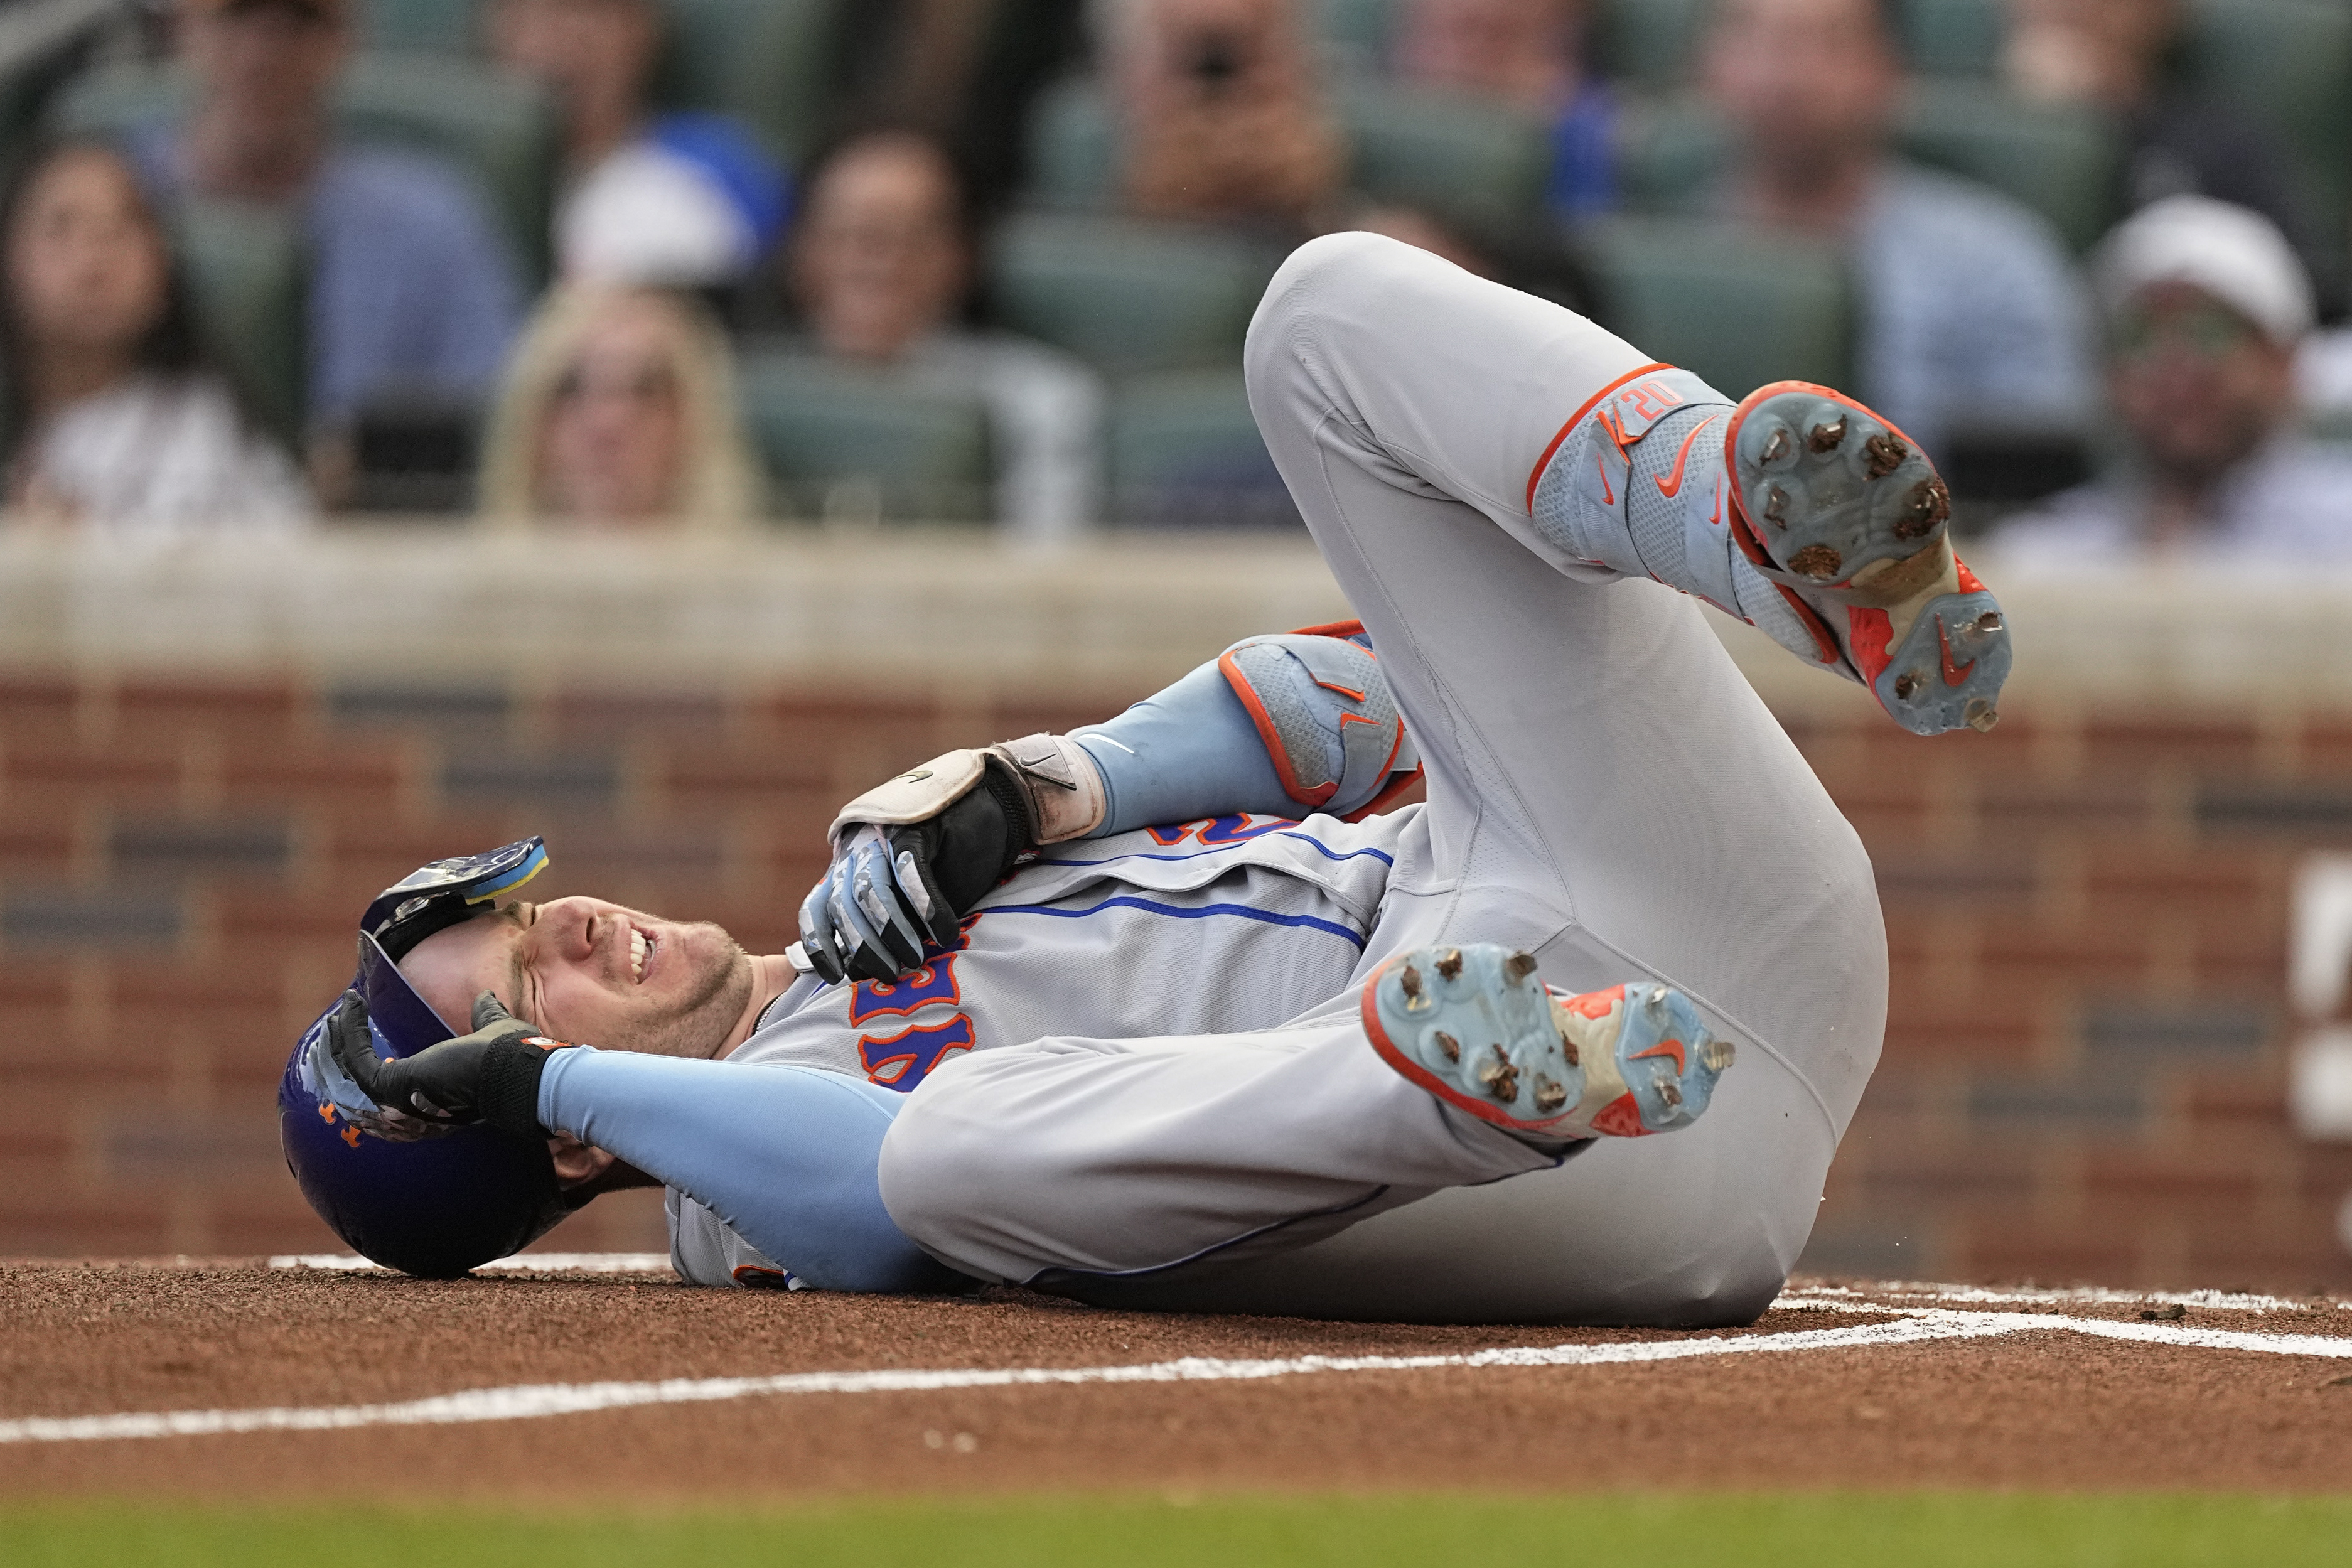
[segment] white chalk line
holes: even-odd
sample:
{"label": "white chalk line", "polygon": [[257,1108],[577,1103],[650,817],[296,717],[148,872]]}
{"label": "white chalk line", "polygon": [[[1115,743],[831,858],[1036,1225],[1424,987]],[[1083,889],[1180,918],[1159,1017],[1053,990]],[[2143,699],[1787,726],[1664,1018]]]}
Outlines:
{"label": "white chalk line", "polygon": [[2245,1292],[2198,1289],[2184,1291],[2144,1290],[2095,1287],[1979,1287],[1904,1280],[1887,1280],[1848,1286],[1816,1285],[1794,1287],[1776,1306],[1795,1306],[1817,1300],[1882,1300],[1886,1298],[1909,1298],[1949,1305],[1983,1304],[2058,1304],[2126,1305],[2175,1304],[2206,1310],[2261,1312],[2282,1310],[2352,1310],[2352,1303],[2339,1303],[2324,1297],[2298,1300]]}
{"label": "white chalk line", "polygon": [[[551,1252],[514,1255],[483,1265],[474,1272],[488,1274],[522,1273],[588,1274],[670,1273],[672,1261],[668,1253],[609,1253]],[[271,1255],[266,1261],[271,1269],[392,1272],[359,1254],[325,1254]]]}
{"label": "white chalk line", "polygon": [[2050,1313],[1986,1312],[1923,1308],[1885,1309],[1857,1301],[1849,1306],[1822,1302],[1815,1310],[1902,1312],[1895,1321],[1834,1329],[1660,1342],[1497,1349],[1463,1354],[1255,1359],[1183,1358],[1168,1362],[1093,1367],[827,1372],[751,1377],[520,1385],[474,1390],[406,1402],[331,1406],[173,1411],[0,1420],[0,1445],[466,1424],[534,1418],[655,1405],[720,1402],[752,1397],[948,1391],[1025,1386],[1227,1382],[1348,1373],[1634,1364],[1718,1356],[1850,1349],[2055,1331],[2140,1343],[2352,1360],[2352,1338],[2274,1334],[2082,1319]]}

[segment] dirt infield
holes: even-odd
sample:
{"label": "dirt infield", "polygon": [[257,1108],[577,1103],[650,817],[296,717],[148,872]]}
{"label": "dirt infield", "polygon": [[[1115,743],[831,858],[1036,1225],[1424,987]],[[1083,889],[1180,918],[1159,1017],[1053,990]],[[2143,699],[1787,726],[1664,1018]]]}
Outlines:
{"label": "dirt infield", "polygon": [[0,1497],[100,1493],[265,1500],[350,1498],[356,1477],[384,1501],[437,1497],[644,1500],[1081,1489],[1918,1487],[1922,1485],[2342,1491],[2352,1476],[2352,1305],[2334,1300],[1878,1286],[1801,1279],[1758,1325],[1730,1333],[1366,1325],[1098,1311],[1010,1290],[959,1300],[693,1290],[654,1272],[506,1273],[454,1283],[247,1261],[0,1266]]}

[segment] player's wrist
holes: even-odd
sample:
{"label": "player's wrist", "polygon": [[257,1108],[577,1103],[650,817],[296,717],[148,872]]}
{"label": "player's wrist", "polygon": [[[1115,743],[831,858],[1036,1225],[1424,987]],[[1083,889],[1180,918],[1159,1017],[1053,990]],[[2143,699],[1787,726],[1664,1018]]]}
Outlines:
{"label": "player's wrist", "polygon": [[1005,779],[1019,795],[1033,845],[1044,846],[1085,837],[1102,823],[1108,806],[1103,776],[1092,755],[1067,736],[1041,732],[987,748],[992,774]]}

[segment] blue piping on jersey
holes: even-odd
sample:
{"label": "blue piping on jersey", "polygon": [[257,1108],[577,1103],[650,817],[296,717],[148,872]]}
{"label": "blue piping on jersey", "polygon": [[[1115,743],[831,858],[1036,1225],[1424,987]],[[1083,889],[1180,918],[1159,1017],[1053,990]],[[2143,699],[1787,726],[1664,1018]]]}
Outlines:
{"label": "blue piping on jersey", "polygon": [[[1229,843],[1205,845],[1192,854],[1159,854],[1138,852],[1095,860],[1045,858],[1029,862],[1028,866],[1088,868],[1110,865],[1125,859],[1137,858],[1158,861],[1183,861],[1200,858],[1208,853],[1239,847],[1256,841],[1253,839],[1239,839]],[[1272,836],[1297,839],[1307,844],[1329,859],[1337,862],[1369,856],[1393,868],[1394,858],[1386,852],[1369,847],[1345,852],[1336,851],[1310,836],[1295,830],[1283,830]]]}
{"label": "blue piping on jersey", "polygon": [[1126,907],[1180,919],[1202,919],[1219,915],[1228,915],[1276,925],[1319,931],[1342,937],[1360,951],[1365,945],[1365,936],[1338,923],[1308,916],[1277,914],[1244,905],[1224,903],[1192,907],[1169,905],[1122,894],[1085,909],[1072,910],[1049,905],[998,906],[981,911],[991,918],[1015,913],[1034,914],[1067,919],[1083,918],[1111,908]]}

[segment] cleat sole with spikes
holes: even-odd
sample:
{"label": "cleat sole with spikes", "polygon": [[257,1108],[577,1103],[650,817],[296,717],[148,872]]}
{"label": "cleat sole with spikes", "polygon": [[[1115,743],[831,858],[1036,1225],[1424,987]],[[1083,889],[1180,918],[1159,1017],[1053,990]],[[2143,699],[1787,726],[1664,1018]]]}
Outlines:
{"label": "cleat sole with spikes", "polygon": [[1574,996],[1553,993],[1541,984],[1533,957],[1489,942],[1415,950],[1387,963],[1365,986],[1361,1018],[1373,1048],[1402,1076],[1443,1101],[1512,1132],[1549,1141],[1646,1135],[1686,1127],[1706,1110],[1719,1077],[1733,1060],[1733,1046],[1709,1033],[1691,999],[1673,987],[1641,982]]}
{"label": "cleat sole with spikes", "polygon": [[1864,405],[1829,388],[1784,381],[1759,388],[1741,402],[1727,433],[1727,458],[1734,473],[1734,535],[1751,563],[1811,619],[1825,647],[1842,652],[1893,719],[1917,734],[1990,729],[2011,659],[2007,626],[1996,602],[1952,552],[1948,539],[1949,493],[1927,456],[1904,433]]}

